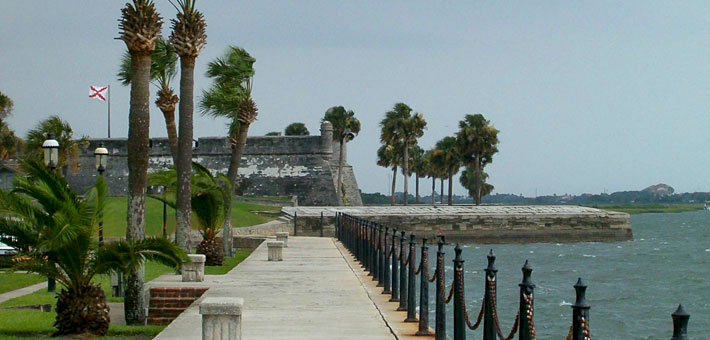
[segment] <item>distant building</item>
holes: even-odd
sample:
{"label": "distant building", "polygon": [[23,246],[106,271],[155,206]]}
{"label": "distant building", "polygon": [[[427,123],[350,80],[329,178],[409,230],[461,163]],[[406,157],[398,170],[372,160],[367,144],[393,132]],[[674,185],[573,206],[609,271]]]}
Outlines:
{"label": "distant building", "polygon": [[14,180],[17,175],[23,175],[24,173],[18,163],[13,163],[7,162],[5,163],[0,163],[0,188],[6,190],[12,189]]}

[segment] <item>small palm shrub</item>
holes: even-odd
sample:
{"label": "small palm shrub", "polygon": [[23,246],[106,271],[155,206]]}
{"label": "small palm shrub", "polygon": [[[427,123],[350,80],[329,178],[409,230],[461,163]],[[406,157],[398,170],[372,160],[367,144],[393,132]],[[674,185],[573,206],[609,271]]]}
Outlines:
{"label": "small palm shrub", "polygon": [[72,191],[65,179],[51,171],[38,161],[28,159],[22,165],[27,177],[18,177],[14,184],[15,188],[11,191],[0,190],[0,234],[7,237],[2,241],[19,249],[13,268],[37,273],[54,279],[64,287],[57,295],[57,314],[54,325],[57,329],[55,335],[104,335],[108,329],[110,321],[109,310],[103,290],[91,282],[95,275],[113,270],[128,272],[143,265],[147,259],[176,267],[187,258],[183,251],[166,239],[152,238],[128,241],[119,241],[100,246],[96,237],[96,226],[102,218],[107,196],[107,187],[102,177],[98,178],[96,183],[83,198]]}
{"label": "small palm shrub", "polygon": [[[221,238],[217,237],[222,228],[225,216],[226,206],[231,206],[231,185],[227,177],[221,174],[213,175],[207,168],[193,161],[193,170],[191,199],[192,211],[197,221],[199,231],[203,239],[197,249],[197,253],[206,255],[206,266],[219,266],[223,264],[225,256]],[[171,207],[175,207],[175,197],[177,173],[173,168],[152,174],[149,179],[149,184],[165,186],[166,190],[161,195],[150,195],[153,197],[164,202]]]}

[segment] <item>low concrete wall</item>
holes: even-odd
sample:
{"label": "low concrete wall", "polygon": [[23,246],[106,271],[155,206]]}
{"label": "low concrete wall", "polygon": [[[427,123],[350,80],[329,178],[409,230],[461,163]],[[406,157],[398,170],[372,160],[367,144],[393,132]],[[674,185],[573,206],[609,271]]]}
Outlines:
{"label": "low concrete wall", "polygon": [[324,212],[324,236],[332,236],[335,213],[339,211],[364,218],[408,233],[412,232],[420,236],[446,235],[447,240],[457,242],[484,243],[570,242],[582,242],[599,241],[606,242],[631,240],[633,236],[628,214],[581,207],[565,206],[494,207],[488,206],[460,206],[446,207],[439,206],[389,207],[339,207],[302,207],[281,209],[284,214],[290,217],[297,213],[298,236],[320,236],[320,212]]}

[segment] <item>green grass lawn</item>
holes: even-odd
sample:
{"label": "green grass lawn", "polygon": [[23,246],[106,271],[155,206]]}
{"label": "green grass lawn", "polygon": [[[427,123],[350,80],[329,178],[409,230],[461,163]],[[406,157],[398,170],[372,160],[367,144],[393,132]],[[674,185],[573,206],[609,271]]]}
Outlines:
{"label": "green grass lawn", "polygon": [[[2,307],[49,304],[55,306],[56,302],[55,294],[41,290],[34,293],[13,299],[0,304],[0,340],[7,339],[35,339],[39,337],[48,337],[55,330],[52,326],[56,314],[31,310],[12,310],[2,309]],[[158,334],[165,326],[126,326],[112,325],[109,330],[108,336],[95,339],[150,339]],[[251,251],[236,251],[234,258],[226,258],[223,266],[209,266],[205,268],[205,275],[220,275],[225,274],[248,257]],[[146,281],[150,281],[161,275],[174,272],[172,268],[149,261],[146,265]],[[106,275],[99,275],[94,278],[94,282],[99,283],[106,293],[109,302],[120,302],[124,299],[111,297],[110,278]],[[0,273],[0,282],[3,276],[8,273]]]}
{"label": "green grass lawn", "polygon": [[39,275],[33,274],[16,273],[12,273],[0,271],[0,294],[3,293],[28,286],[45,281],[47,279]]}
{"label": "green grass lawn", "polygon": [[[125,235],[127,202],[125,196],[108,197],[104,218],[104,233],[106,237],[121,237]],[[232,219],[232,225],[236,227],[249,226],[264,223],[274,219],[273,218],[256,214],[252,211],[279,211],[281,208],[236,201],[233,202]],[[146,203],[146,222],[145,231],[146,235],[162,235],[163,203],[153,198],[147,198]],[[167,228],[169,234],[175,232],[175,214],[173,208],[167,207],[166,213],[167,219]]]}
{"label": "green grass lawn", "polygon": [[675,213],[680,212],[695,211],[704,209],[704,204],[671,203],[653,203],[649,204],[605,204],[591,205],[590,207],[606,210],[629,213],[629,214],[652,213]]}

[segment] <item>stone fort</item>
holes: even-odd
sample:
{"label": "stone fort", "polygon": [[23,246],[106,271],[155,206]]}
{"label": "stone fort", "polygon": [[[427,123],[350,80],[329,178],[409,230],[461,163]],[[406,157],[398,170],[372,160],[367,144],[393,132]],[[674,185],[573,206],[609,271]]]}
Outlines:
{"label": "stone fort", "polygon": [[[240,179],[235,190],[240,195],[273,196],[298,196],[298,205],[316,205],[325,206],[348,205],[362,205],[360,193],[352,166],[347,163],[346,152],[343,152],[346,160],[343,175],[343,198],[341,202],[336,192],[336,186],[338,174],[339,144],[332,139],[333,133],[331,123],[323,123],[321,127],[321,136],[261,136],[249,137],[241,161],[239,172]],[[126,195],[128,187],[127,138],[113,138],[111,139],[91,139],[89,147],[81,152],[77,168],[65,172],[66,177],[73,189],[83,193],[95,183],[96,177],[94,150],[101,142],[109,151],[108,167],[104,174],[111,196]],[[193,160],[216,172],[226,173],[230,161],[231,147],[227,137],[204,137],[198,139],[194,145]],[[152,138],[150,144],[149,173],[168,168],[173,165],[167,138]]]}

